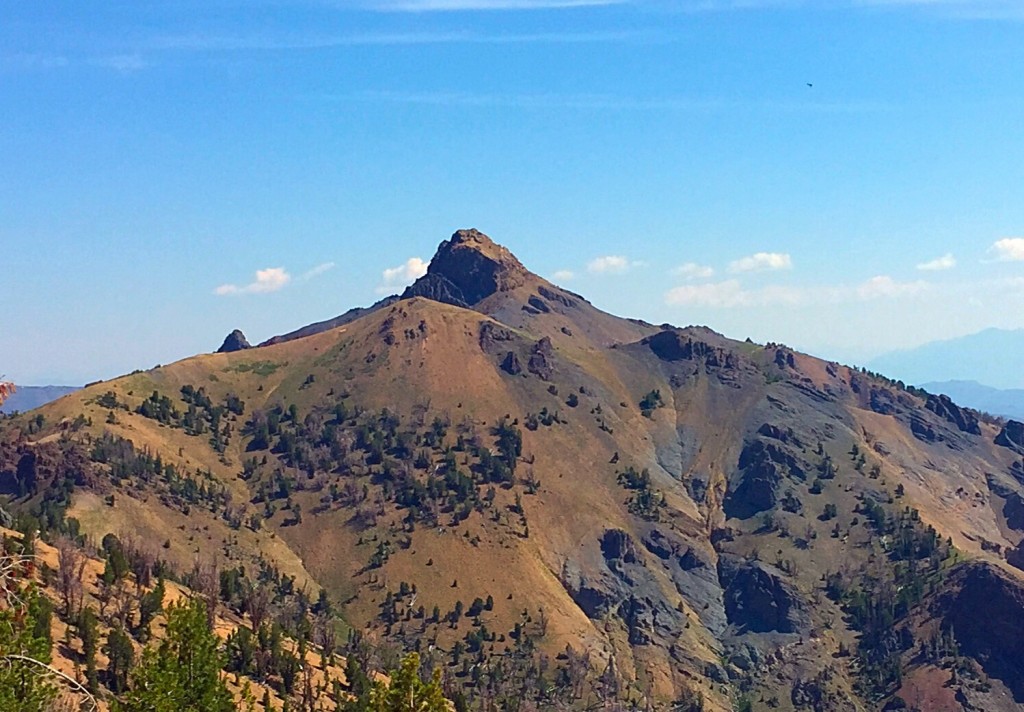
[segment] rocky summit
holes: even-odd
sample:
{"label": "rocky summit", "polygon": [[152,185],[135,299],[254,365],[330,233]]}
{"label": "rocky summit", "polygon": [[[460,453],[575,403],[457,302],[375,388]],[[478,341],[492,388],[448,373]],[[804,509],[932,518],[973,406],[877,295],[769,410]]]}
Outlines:
{"label": "rocky summit", "polygon": [[[528,271],[511,252],[476,230],[460,230],[439,245],[426,273],[400,295],[250,348],[236,331],[220,351],[100,383],[1,425],[0,476],[6,511],[32,517],[43,531],[74,531],[98,543],[108,534],[154,543],[167,571],[185,574],[216,560],[226,604],[249,616],[244,593],[274,580],[277,612],[315,609],[348,634],[347,642],[318,634],[317,643],[374,666],[403,650],[419,650],[424,664],[438,668],[457,709],[878,710],[1016,710],[1024,707],[1024,669],[1017,632],[1024,617],[1024,428],[877,374],[813,357],[782,344],[732,340],[706,327],[651,324],[603,313],[583,298]],[[278,699],[299,695],[254,662],[237,665]]]}
{"label": "rocky summit", "polygon": [[251,348],[251,347],[244,334],[241,330],[235,329],[227,336],[221,346],[216,353],[230,353]]}

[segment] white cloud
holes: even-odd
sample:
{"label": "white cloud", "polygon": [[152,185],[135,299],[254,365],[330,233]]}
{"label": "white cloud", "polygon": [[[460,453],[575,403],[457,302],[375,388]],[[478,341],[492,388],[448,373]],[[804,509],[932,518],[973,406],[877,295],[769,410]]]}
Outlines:
{"label": "white cloud", "polygon": [[666,304],[674,306],[683,305],[719,308],[751,308],[783,305],[792,307],[825,304],[838,304],[879,299],[891,299],[917,296],[927,291],[931,285],[926,281],[898,282],[887,276],[877,276],[857,285],[817,285],[805,287],[774,285],[756,288],[745,288],[737,278],[718,282],[678,286],[665,293],[664,299]]}
{"label": "white cloud", "polygon": [[721,308],[753,307],[779,304],[798,305],[805,301],[807,294],[803,289],[781,286],[771,286],[750,290],[744,289],[738,280],[733,279],[720,282],[695,285],[686,285],[673,288],[665,294],[665,302],[670,305],[690,305]]}
{"label": "white cloud", "polygon": [[994,254],[996,260],[1001,261],[1024,261],[1024,238],[1019,237],[1013,238],[1004,238],[997,241],[990,247],[989,252]]}
{"label": "white cloud", "polygon": [[554,280],[563,282],[572,280],[575,276],[574,272],[570,270],[558,270],[551,275]]}
{"label": "white cloud", "polygon": [[587,270],[592,273],[597,274],[620,274],[625,272],[632,268],[645,266],[644,261],[630,260],[624,256],[618,255],[608,255],[599,257],[592,260],[587,264]]}
{"label": "white cloud", "polygon": [[303,274],[300,279],[306,281],[321,275],[332,269],[336,266],[333,261],[320,264],[314,267]]}
{"label": "white cloud", "polygon": [[278,267],[257,270],[254,281],[244,286],[240,286],[233,284],[224,284],[219,286],[214,290],[215,294],[220,296],[251,293],[268,293],[277,291],[283,288],[291,281],[291,277],[283,267]]}
{"label": "white cloud", "polygon": [[881,298],[890,298],[906,296],[914,296],[928,289],[928,283],[923,281],[905,282],[898,282],[887,276],[876,276],[855,287],[855,295],[862,300],[869,300]]}
{"label": "white cloud", "polygon": [[784,253],[778,253],[761,252],[736,260],[730,263],[728,268],[730,273],[737,273],[780,270],[792,268],[791,255]]}
{"label": "white cloud", "polygon": [[681,265],[671,270],[671,274],[688,280],[707,279],[713,276],[715,271],[712,267],[690,262]]}
{"label": "white cloud", "polygon": [[955,267],[957,263],[955,258],[950,252],[940,257],[917,265],[916,269],[924,271],[938,271],[947,270]]}
{"label": "white cloud", "polygon": [[395,291],[399,287],[405,286],[426,274],[429,263],[418,257],[411,257],[404,263],[395,267],[385,269],[382,273],[382,282],[376,289],[377,293],[384,294]]}

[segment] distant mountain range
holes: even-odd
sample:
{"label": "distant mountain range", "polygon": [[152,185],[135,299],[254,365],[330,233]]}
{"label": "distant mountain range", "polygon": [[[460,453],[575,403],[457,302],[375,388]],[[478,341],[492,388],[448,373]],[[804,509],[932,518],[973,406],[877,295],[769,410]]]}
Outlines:
{"label": "distant mountain range", "polygon": [[921,387],[931,393],[947,395],[958,404],[995,415],[1024,420],[1024,389],[1010,389],[1002,390],[990,387],[974,381],[953,381],[923,383]]}
{"label": "distant mountain range", "polygon": [[0,408],[1,413],[27,412],[80,389],[75,386],[20,386],[14,393]]}
{"label": "distant mountain range", "polygon": [[991,328],[977,333],[948,340],[932,342],[913,349],[892,352],[873,359],[865,364],[869,369],[911,384],[922,385],[929,383],[953,381],[976,381],[998,389],[1024,389],[1024,371],[1021,367],[1019,355],[1024,351],[1024,329],[1010,330]]}

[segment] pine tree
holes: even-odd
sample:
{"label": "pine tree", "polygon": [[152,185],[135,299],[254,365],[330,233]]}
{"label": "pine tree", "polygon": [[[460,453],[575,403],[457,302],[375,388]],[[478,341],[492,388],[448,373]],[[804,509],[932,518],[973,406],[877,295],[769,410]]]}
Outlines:
{"label": "pine tree", "polygon": [[139,665],[131,676],[131,689],[122,702],[115,705],[115,712],[234,712],[235,707],[221,674],[224,658],[219,648],[219,641],[208,625],[205,603],[200,599],[194,598],[171,605],[167,610],[167,637],[157,646],[144,651]]}
{"label": "pine tree", "polygon": [[449,706],[443,695],[440,679],[440,671],[435,669],[430,682],[424,682],[419,675],[420,660],[418,654],[412,653],[403,658],[399,669],[391,673],[389,685],[379,681],[374,686],[370,693],[370,702],[369,709],[373,712],[448,712]]}

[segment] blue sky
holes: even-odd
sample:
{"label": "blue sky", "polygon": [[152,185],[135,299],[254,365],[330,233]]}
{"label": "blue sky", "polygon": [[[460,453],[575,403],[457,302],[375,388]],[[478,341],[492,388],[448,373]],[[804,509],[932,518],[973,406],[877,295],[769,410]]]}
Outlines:
{"label": "blue sky", "polygon": [[730,1],[418,0],[98,3],[0,2],[0,244],[3,248],[1,373],[21,383],[81,383],[215,349],[232,327],[258,341],[400,290],[455,228],[475,226],[511,248],[527,266],[618,314],[680,324],[706,324],[733,337],[779,341],[846,362],[988,327],[1024,328],[1024,7],[1019,2],[918,0]]}

